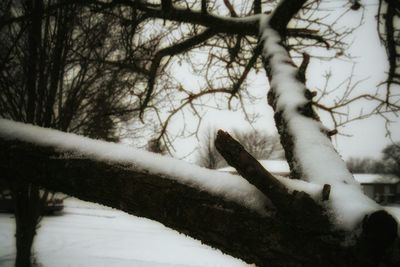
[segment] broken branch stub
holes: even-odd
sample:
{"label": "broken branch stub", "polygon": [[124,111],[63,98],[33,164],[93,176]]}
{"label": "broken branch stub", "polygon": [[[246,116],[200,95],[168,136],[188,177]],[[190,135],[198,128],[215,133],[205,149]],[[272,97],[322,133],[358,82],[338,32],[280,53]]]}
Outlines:
{"label": "broken branch stub", "polygon": [[304,192],[300,192],[296,191],[291,194],[284,185],[259,163],[251,154],[247,152],[243,146],[226,132],[219,130],[215,141],[215,145],[220,154],[222,155],[229,165],[235,168],[239,174],[252,184],[268,197],[277,209],[277,213],[296,222],[297,226],[304,228],[309,228],[312,224],[315,230],[321,230],[325,231],[329,229],[330,223],[321,206],[312,199],[309,195]]}

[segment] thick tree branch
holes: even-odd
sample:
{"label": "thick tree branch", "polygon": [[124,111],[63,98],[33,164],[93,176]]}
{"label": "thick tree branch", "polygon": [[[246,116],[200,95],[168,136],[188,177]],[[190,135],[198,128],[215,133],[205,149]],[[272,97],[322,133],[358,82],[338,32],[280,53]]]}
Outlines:
{"label": "thick tree branch", "polygon": [[[372,266],[378,262],[383,262],[381,257],[393,244],[393,234],[397,234],[397,226],[393,219],[387,224],[388,214],[382,211],[368,217],[364,223],[364,233],[355,247],[343,247],[342,243],[345,238],[342,232],[324,224],[316,225],[316,221],[306,209],[302,217],[297,215],[305,206],[292,206],[293,216],[283,215],[280,211],[261,214],[230,200],[232,196],[231,192],[219,193],[187,182],[189,177],[178,179],[171,177],[168,169],[155,171],[154,166],[167,163],[162,157],[154,155],[154,162],[150,165],[143,164],[141,160],[132,158],[132,164],[125,155],[127,147],[87,139],[73,135],[20,125],[2,120],[2,125],[9,128],[0,127],[0,178],[16,183],[31,183],[56,191],[60,191],[78,198],[116,208],[132,214],[156,220],[172,228],[196,238],[229,254],[261,266],[346,266],[346,262],[351,262],[355,266]],[[223,149],[231,159],[237,151],[239,160],[234,161],[237,168],[260,188],[264,187],[262,179],[270,175],[263,169],[252,170],[252,159],[228,138]],[[273,188],[287,195],[281,185]],[[231,189],[238,194],[240,189],[248,190],[241,186]],[[394,264],[393,258],[389,257],[384,260]],[[380,252],[372,257],[371,250]],[[223,174],[215,172],[217,180]],[[263,191],[274,194],[270,188]],[[167,162],[176,162],[169,158]],[[191,172],[185,169],[186,175]],[[198,176],[197,171],[191,174]],[[142,155],[136,151],[134,155]],[[382,232],[381,226],[387,231]],[[116,154],[111,157],[108,153]],[[219,184],[224,187],[227,183]],[[252,178],[248,175],[257,176]]]}
{"label": "thick tree branch", "polygon": [[233,6],[230,2],[229,0],[224,0],[224,3],[228,10],[229,10],[231,17],[238,17],[238,16]]}
{"label": "thick tree branch", "polygon": [[270,20],[270,23],[271,27],[278,31],[280,35],[285,36],[287,35],[286,27],[289,22],[299,11],[303,6],[307,0],[285,0],[280,2],[280,3],[274,11]]}
{"label": "thick tree branch", "polygon": [[114,1],[110,3],[104,3],[94,0],[76,0],[79,1],[85,2],[105,7],[120,5],[130,6],[137,9],[145,13],[148,17],[157,18],[184,23],[189,23],[197,25],[201,25],[206,27],[211,28],[217,32],[222,33],[238,34],[243,33],[256,36],[258,28],[258,16],[255,16],[243,18],[234,18],[222,17],[203,12],[202,10],[193,10],[185,8],[171,7],[168,12],[164,12],[164,10],[158,6],[156,6],[138,1],[122,0]]}
{"label": "thick tree branch", "polygon": [[254,0],[253,6],[254,14],[258,14],[262,13],[262,4],[261,2],[263,1],[259,0]]}
{"label": "thick tree branch", "polygon": [[[298,75],[299,71],[293,63],[287,50],[283,45],[285,33],[281,26],[285,24],[285,19],[280,26],[276,21],[266,19],[263,26],[261,25],[260,42],[263,46],[263,54],[264,64],[271,86],[268,96],[269,103],[273,108],[275,112],[274,118],[281,137],[281,141],[292,172],[292,177],[320,184],[330,184],[332,189],[340,192],[335,200],[328,200],[338,218],[343,211],[348,216],[359,213],[353,219],[347,222],[346,227],[354,229],[360,223],[364,215],[370,213],[363,223],[364,227],[362,236],[366,235],[368,238],[362,237],[357,249],[362,248],[363,253],[372,257],[375,264],[382,260],[383,250],[376,257],[371,255],[375,253],[376,245],[385,243],[385,246],[392,246],[397,236],[396,223],[393,217],[382,210],[363,193],[359,185],[355,182],[351,174],[329,140],[329,132],[321,123],[318,116],[312,107],[311,101],[304,83]],[[365,209],[351,209],[353,214],[347,211],[354,203],[346,203],[346,198],[351,197],[359,203],[365,203]],[[292,1],[283,1],[272,18],[276,18],[281,7],[286,5]],[[368,228],[376,230],[369,232]],[[391,238],[382,238],[385,236],[391,236]],[[291,9],[287,5],[285,9]],[[380,219],[375,220],[376,216]],[[296,7],[300,9],[301,5]]]}
{"label": "thick tree branch", "polygon": [[[319,263],[325,266],[340,266],[344,258],[337,255],[343,255],[344,251],[342,247],[332,244],[332,240],[337,240],[339,236],[333,232],[322,235],[309,235],[311,242],[303,243],[302,236],[293,222],[269,216],[262,216],[237,204],[212,195],[204,191],[181,184],[174,180],[160,175],[149,174],[147,170],[137,171],[124,164],[112,164],[102,161],[97,161],[89,158],[84,155],[74,156],[75,152],[59,151],[53,147],[38,146],[24,142],[0,140],[0,163],[1,179],[20,182],[31,182],[51,190],[60,191],[87,201],[98,203],[125,211],[134,215],[146,217],[161,222],[167,226],[199,239],[203,242],[218,248],[227,253],[245,260],[258,266],[308,266]],[[315,257],[320,249],[319,255],[324,255]],[[331,241],[323,240],[328,237]]]}
{"label": "thick tree branch", "polygon": [[[323,209],[308,195],[303,192],[297,192],[290,194],[285,186],[262,166],[255,158],[246,151],[242,145],[235,140],[226,132],[219,130],[215,142],[216,148],[228,163],[237,170],[239,174],[255,186],[269,198],[276,207],[278,212],[286,218],[294,221],[297,220],[296,225],[305,229],[317,232],[320,231],[329,231],[330,225],[328,218],[324,214]],[[304,217],[309,218],[304,225]]]}
{"label": "thick tree branch", "polygon": [[[223,17],[207,13],[203,9],[198,11],[184,8],[170,7],[169,12],[165,12],[160,5],[131,0],[115,0],[107,3],[99,0],[71,0],[57,4],[49,5],[43,14],[46,15],[61,7],[66,7],[77,4],[83,6],[88,6],[97,9],[97,12],[122,5],[142,11],[149,18],[168,20],[183,23],[188,23],[196,25],[200,25],[213,30],[218,33],[238,34],[242,35],[259,36],[259,14],[245,17]],[[290,6],[290,12],[284,12],[284,8],[279,8],[271,20],[277,28],[285,29],[286,35],[308,39],[312,39],[322,42],[324,41],[311,33],[315,32],[307,29],[294,29],[292,28],[286,29],[287,24],[296,12],[297,9],[300,4],[305,2],[304,0],[298,1],[288,0],[283,4]],[[30,18],[34,14],[27,14],[22,16],[4,19],[0,20],[0,28],[14,23],[18,23]],[[202,5],[206,6],[206,1],[202,1]],[[257,12],[260,10],[257,6]]]}
{"label": "thick tree branch", "polygon": [[161,2],[162,10],[167,13],[171,10],[172,6],[172,1],[170,0],[161,0]]}
{"label": "thick tree branch", "polygon": [[[303,60],[300,66],[299,65],[297,76],[298,80],[305,84],[306,82],[306,73],[308,65],[310,60],[310,56],[306,53],[303,53]],[[313,99],[311,98],[315,96],[310,91],[306,91],[306,92],[310,92],[308,96],[309,99]]]}
{"label": "thick tree branch", "polygon": [[201,0],[201,11],[202,13],[206,13],[208,12],[207,8],[208,4],[208,0]]}
{"label": "thick tree branch", "polygon": [[[397,45],[396,42],[396,32],[395,28],[396,18],[396,11],[400,13],[400,5],[393,0],[386,0],[387,4],[387,11],[385,15],[385,30],[386,34],[385,38],[387,54],[389,63],[389,69],[387,82],[386,103],[390,103],[391,92],[391,88],[392,84],[396,83],[396,73],[398,66],[397,62],[400,57],[397,51],[396,47],[400,47],[400,43],[399,45],[398,42],[400,38],[397,33]],[[397,79],[397,83],[400,84],[400,79]],[[400,18],[399,13],[397,19]]]}

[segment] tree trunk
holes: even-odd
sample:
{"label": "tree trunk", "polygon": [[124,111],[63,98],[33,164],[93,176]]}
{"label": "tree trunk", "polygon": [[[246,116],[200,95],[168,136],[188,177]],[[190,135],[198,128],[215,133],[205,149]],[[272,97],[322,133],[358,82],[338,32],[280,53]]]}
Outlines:
{"label": "tree trunk", "polygon": [[[15,206],[14,210],[16,225],[16,248],[17,252],[15,265],[18,267],[26,267],[31,266],[31,252],[34,238],[39,219],[40,199],[38,188],[29,183],[15,184],[12,189]],[[26,73],[25,89],[27,92],[27,99],[26,116],[25,121],[29,123],[35,123],[36,111],[38,101],[38,97],[39,57],[39,51],[41,50],[42,32],[43,0],[26,0],[27,10],[33,14],[28,23],[28,42],[26,63],[24,61],[25,75]]]}
{"label": "tree trunk", "polygon": [[[326,183],[331,183],[337,192],[352,186],[351,195],[347,193],[338,195],[337,201],[344,203],[349,197],[365,203],[371,202],[362,192],[361,187],[355,183],[351,173],[347,169],[343,161],[329,140],[332,132],[322,125],[317,114],[313,109],[312,99],[315,95],[306,88],[303,70],[299,70],[293,62],[285,45],[286,31],[286,25],[302,6],[305,1],[296,1],[282,1],[271,18],[265,17],[260,24],[260,44],[263,50],[262,54],[264,66],[270,83],[270,89],[268,93],[268,102],[275,112],[274,118],[291,171],[291,178],[300,179],[319,184],[324,183],[322,194],[324,200],[328,197],[331,185]],[[396,220],[384,210],[377,210],[369,214],[359,213],[365,216],[362,222],[358,222],[362,232],[358,236],[351,253],[360,263],[356,264],[374,266],[386,264],[392,266],[394,260],[393,255],[398,253],[398,233]],[[387,257],[387,248],[397,246],[397,252]],[[304,61],[306,66],[309,59],[305,56]],[[326,172],[325,165],[332,167]],[[351,207],[352,203],[347,201],[346,205]],[[356,207],[352,212],[359,212]],[[342,212],[336,208],[335,212]],[[392,263],[387,262],[388,257]],[[372,207],[376,205],[368,204]],[[341,209],[345,209],[342,204]],[[356,226],[352,226],[354,231]]]}
{"label": "tree trunk", "polygon": [[32,247],[37,228],[42,204],[38,187],[28,183],[22,182],[22,183],[13,183],[13,197],[15,204],[16,239],[16,249],[17,251],[15,265],[17,267],[27,267],[31,266],[32,260]]}
{"label": "tree trunk", "polygon": [[[19,214],[20,220],[16,221],[16,254],[15,267],[27,267],[31,266],[32,259],[31,255],[33,242],[35,234],[36,234],[34,226],[36,226],[36,221],[31,221],[32,217],[27,216],[24,214]],[[25,219],[29,221],[21,221]]]}

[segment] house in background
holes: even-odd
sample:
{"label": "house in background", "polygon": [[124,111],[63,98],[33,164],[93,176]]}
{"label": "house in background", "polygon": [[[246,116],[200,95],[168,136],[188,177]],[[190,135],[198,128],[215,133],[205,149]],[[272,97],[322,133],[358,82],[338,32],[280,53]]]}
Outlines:
{"label": "house in background", "polygon": [[[289,166],[287,162],[283,160],[259,160],[262,166],[272,174],[278,175],[286,177],[290,175],[290,170]],[[234,174],[237,174],[237,171],[232,167],[230,166],[218,169],[218,171],[227,172]]]}
{"label": "house in background", "polygon": [[[400,202],[400,178],[394,175],[386,174],[353,174],[356,181],[360,183],[363,189],[364,193],[372,199],[379,203],[383,202],[386,203]],[[288,163],[283,160],[259,160],[260,164],[272,174],[277,175],[288,177],[290,173],[290,169]],[[232,167],[227,167],[223,168],[217,170],[227,172],[234,174],[237,174],[236,170]]]}
{"label": "house in background", "polygon": [[395,202],[400,201],[400,178],[394,175],[386,174],[354,174],[354,177],[361,185],[365,194],[379,203],[382,202],[387,203],[391,203]]}

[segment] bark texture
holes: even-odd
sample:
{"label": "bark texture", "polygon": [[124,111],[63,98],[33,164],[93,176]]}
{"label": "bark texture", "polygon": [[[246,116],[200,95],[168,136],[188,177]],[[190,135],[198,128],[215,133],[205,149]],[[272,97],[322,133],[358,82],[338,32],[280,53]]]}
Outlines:
{"label": "bark texture", "polygon": [[[145,217],[161,222],[167,226],[198,239],[207,244],[220,249],[224,252],[260,266],[373,266],[378,261],[364,256],[369,248],[345,247],[341,245],[345,238],[344,234],[330,227],[317,227],[314,218],[310,217],[304,208],[293,206],[293,221],[288,214],[273,210],[265,217],[239,205],[159,175],[153,175],[145,171],[136,171],[129,166],[98,161],[83,156],[75,157],[66,157],[66,151],[61,152],[53,147],[40,147],[25,142],[0,140],[0,164],[1,178],[18,183],[30,182],[55,191],[60,191],[87,201],[98,203],[121,210],[134,215]],[[390,251],[396,251],[391,244],[389,249],[384,251],[385,255]],[[246,163],[248,168],[253,165],[252,160]],[[377,258],[382,262],[382,252]],[[305,212],[303,217],[296,216],[302,212]],[[67,155],[74,155],[71,150]],[[389,263],[393,263],[392,256]]]}
{"label": "bark texture", "polygon": [[[296,224],[298,228],[303,228],[303,231],[322,232],[330,231],[330,223],[322,208],[307,194],[303,192],[296,192],[290,194],[285,186],[262,166],[252,155],[247,152],[241,144],[234,139],[226,132],[220,130],[217,135],[216,142],[216,147],[227,162],[237,170],[239,174],[256,187],[270,199],[279,214],[289,220]],[[303,220],[305,216],[308,220]]]}
{"label": "bark texture", "polygon": [[[312,99],[315,95],[308,90],[305,85],[304,69],[308,63],[308,57],[304,54],[304,65],[297,69],[297,75],[287,72],[286,69],[296,70],[296,66],[292,61],[290,57],[289,52],[284,45],[286,36],[286,27],[291,18],[301,9],[305,1],[292,1],[288,0],[280,3],[268,23],[268,25],[263,25],[266,29],[274,31],[279,35],[280,41],[274,45],[281,46],[280,53],[280,60],[271,60],[276,55],[268,53],[271,43],[264,44],[266,38],[270,38],[267,36],[263,36],[264,32],[261,32],[260,45],[263,45],[263,62],[271,87],[268,93],[268,102],[275,112],[274,117],[276,126],[280,135],[282,145],[285,151],[285,155],[291,170],[291,178],[307,180],[307,175],[304,170],[311,167],[302,165],[302,150],[296,149],[295,142],[304,141],[304,136],[289,127],[290,122],[302,116],[307,121],[320,121],[317,113],[313,110]],[[354,241],[355,243],[349,251],[356,260],[352,265],[369,266],[394,266],[399,263],[398,255],[392,251],[398,250],[398,242],[397,221],[383,209],[366,216],[360,226],[361,233]],[[280,86],[280,91],[291,92],[290,90],[297,90],[301,87],[294,83],[285,85],[289,87],[283,89],[281,84],[275,81],[275,77],[286,71],[286,79],[297,80],[301,86],[303,98],[306,100],[297,106],[293,106],[293,103],[278,106],[278,103],[286,102],[274,86]],[[319,128],[310,129],[309,135],[320,136],[310,131],[321,131],[325,135],[320,139],[329,139],[330,134],[321,124]],[[322,199],[325,200],[329,197],[330,185],[325,183],[322,193]],[[335,156],[341,160],[339,156],[331,145],[332,150],[329,153],[333,152]],[[316,211],[314,217],[322,216],[323,212]],[[298,209],[297,212],[305,210],[301,205],[297,205]],[[347,260],[345,264],[350,265],[353,260]],[[344,164],[336,166],[338,168],[345,168]],[[319,204],[323,211],[323,207]],[[299,96],[294,94],[292,96]]]}

